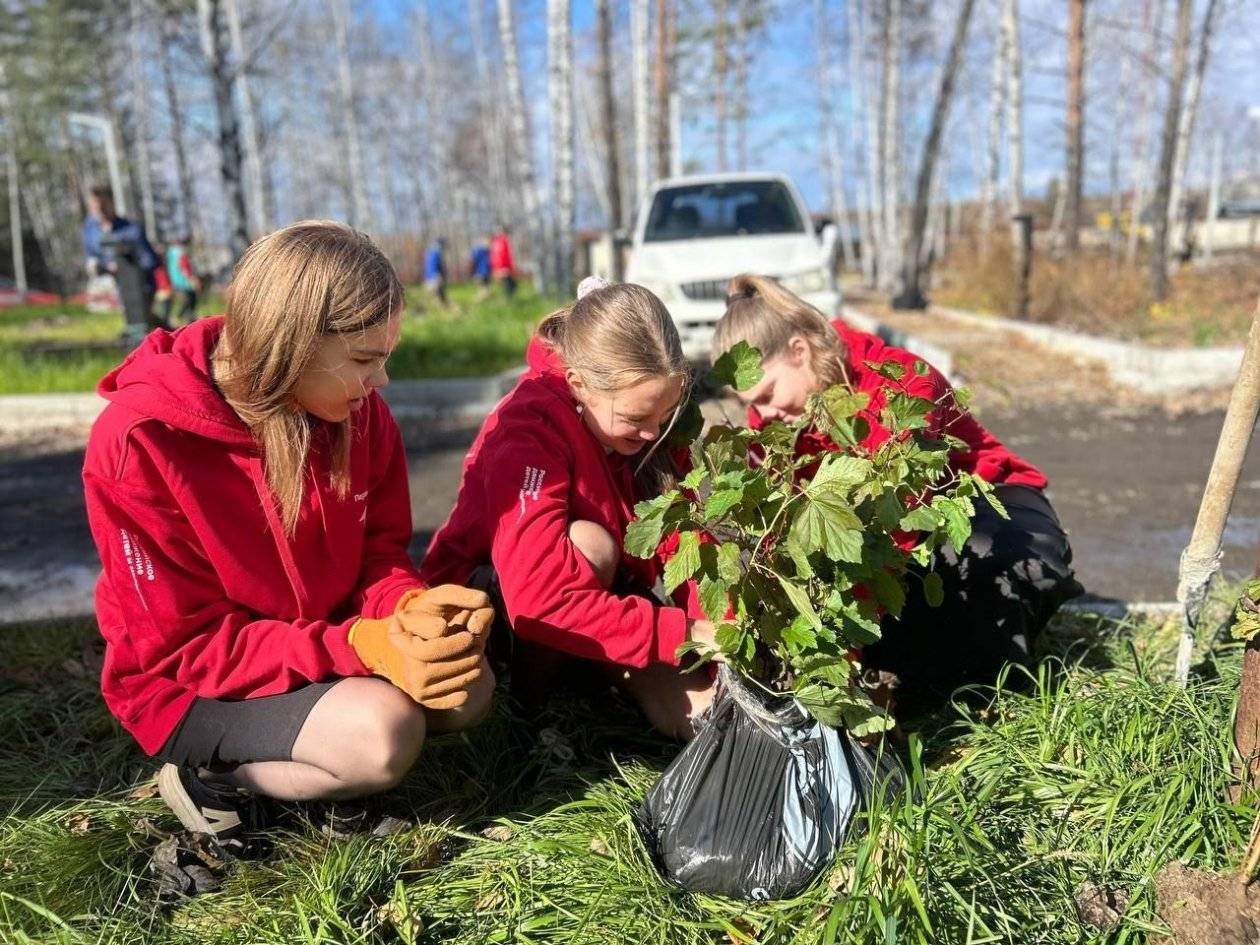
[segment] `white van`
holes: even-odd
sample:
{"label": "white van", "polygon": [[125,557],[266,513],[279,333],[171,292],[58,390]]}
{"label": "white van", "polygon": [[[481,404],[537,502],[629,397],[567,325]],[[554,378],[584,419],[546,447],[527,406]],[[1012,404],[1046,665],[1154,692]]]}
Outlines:
{"label": "white van", "polygon": [[639,208],[626,281],[641,284],[658,295],[670,311],[679,330],[686,356],[696,360],[707,360],[714,324],[724,312],[727,282],[744,271],[774,277],[832,319],[839,314],[841,300],[834,278],[835,229],[828,226],[821,237],[815,234],[807,208],[792,182],[782,175],[737,173],[667,179],[656,183]]}

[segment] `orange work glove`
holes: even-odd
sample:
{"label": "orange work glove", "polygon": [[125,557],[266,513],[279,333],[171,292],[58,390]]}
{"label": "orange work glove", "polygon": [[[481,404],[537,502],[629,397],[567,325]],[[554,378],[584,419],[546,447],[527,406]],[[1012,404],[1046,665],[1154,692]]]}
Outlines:
{"label": "orange work glove", "polygon": [[384,619],[360,618],[351,628],[347,639],[366,667],[375,674],[384,677],[424,707],[437,710],[456,708],[468,700],[468,687],[480,677],[484,639],[463,628],[450,633],[441,618],[429,615],[407,615],[405,623],[402,614]]}
{"label": "orange work glove", "polygon": [[411,632],[428,639],[425,632],[432,632],[436,625],[430,622],[417,622],[414,629],[411,624],[411,617],[437,617],[446,628],[464,628],[484,641],[494,619],[494,611],[489,598],[484,592],[470,588],[452,584],[446,584],[431,588],[418,588],[405,593],[396,607],[396,613],[401,616],[405,615],[404,626]]}

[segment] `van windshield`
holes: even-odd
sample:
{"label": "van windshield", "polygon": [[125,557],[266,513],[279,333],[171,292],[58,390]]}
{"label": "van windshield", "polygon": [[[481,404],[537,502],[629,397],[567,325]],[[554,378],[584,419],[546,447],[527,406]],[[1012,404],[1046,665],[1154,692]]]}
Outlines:
{"label": "van windshield", "polygon": [[654,198],[645,228],[644,242],[649,242],[764,234],[802,233],[807,231],[788,188],[778,181],[730,181],[677,187],[660,191]]}

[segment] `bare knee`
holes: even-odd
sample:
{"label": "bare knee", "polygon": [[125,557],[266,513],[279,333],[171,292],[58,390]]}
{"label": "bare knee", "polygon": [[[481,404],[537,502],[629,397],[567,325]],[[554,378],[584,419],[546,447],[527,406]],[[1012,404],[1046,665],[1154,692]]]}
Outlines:
{"label": "bare knee", "polygon": [[633,697],[653,728],[668,737],[681,741],[689,741],[695,733],[698,720],[708,711],[716,692],[716,685],[703,671],[684,673],[677,668],[663,664],[654,664],[640,670],[628,670],[622,675],[618,684]]}
{"label": "bare knee", "polygon": [[488,716],[492,706],[496,677],[487,660],[483,657],[480,665],[481,675],[469,688],[467,701],[457,708],[442,710],[426,710],[427,729],[432,734],[439,734],[469,729],[481,723]]}
{"label": "bare knee", "polygon": [[426,733],[425,713],[411,698],[388,682],[378,679],[346,679],[334,691],[347,687],[336,705],[327,707],[339,713],[334,728],[324,733],[322,766],[353,792],[373,793],[395,787],[405,776],[419,755]]}
{"label": "bare knee", "polygon": [[620,563],[621,551],[619,544],[609,532],[598,524],[585,520],[576,520],[569,525],[568,534],[570,540],[591,565],[603,587],[608,588],[612,586]]}

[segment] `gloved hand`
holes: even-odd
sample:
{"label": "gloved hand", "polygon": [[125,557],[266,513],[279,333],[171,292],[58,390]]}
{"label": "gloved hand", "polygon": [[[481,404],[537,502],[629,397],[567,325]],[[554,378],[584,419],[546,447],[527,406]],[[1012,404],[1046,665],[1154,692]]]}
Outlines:
{"label": "gloved hand", "polygon": [[[494,611],[489,598],[483,591],[452,584],[446,584],[431,588],[418,588],[405,593],[396,607],[396,613],[404,618],[404,627],[424,639],[429,639],[437,625],[429,621],[416,620],[413,625],[413,617],[434,617],[439,619],[445,628],[464,628],[484,641],[494,619]],[[450,632],[444,628],[436,633]]]}
{"label": "gloved hand", "polygon": [[348,640],[364,665],[375,674],[383,677],[405,692],[420,705],[432,709],[451,709],[461,705],[468,699],[468,687],[480,677],[484,638],[462,628],[448,633],[448,625],[439,617],[426,614],[396,614],[386,619],[360,618],[350,629]]}

